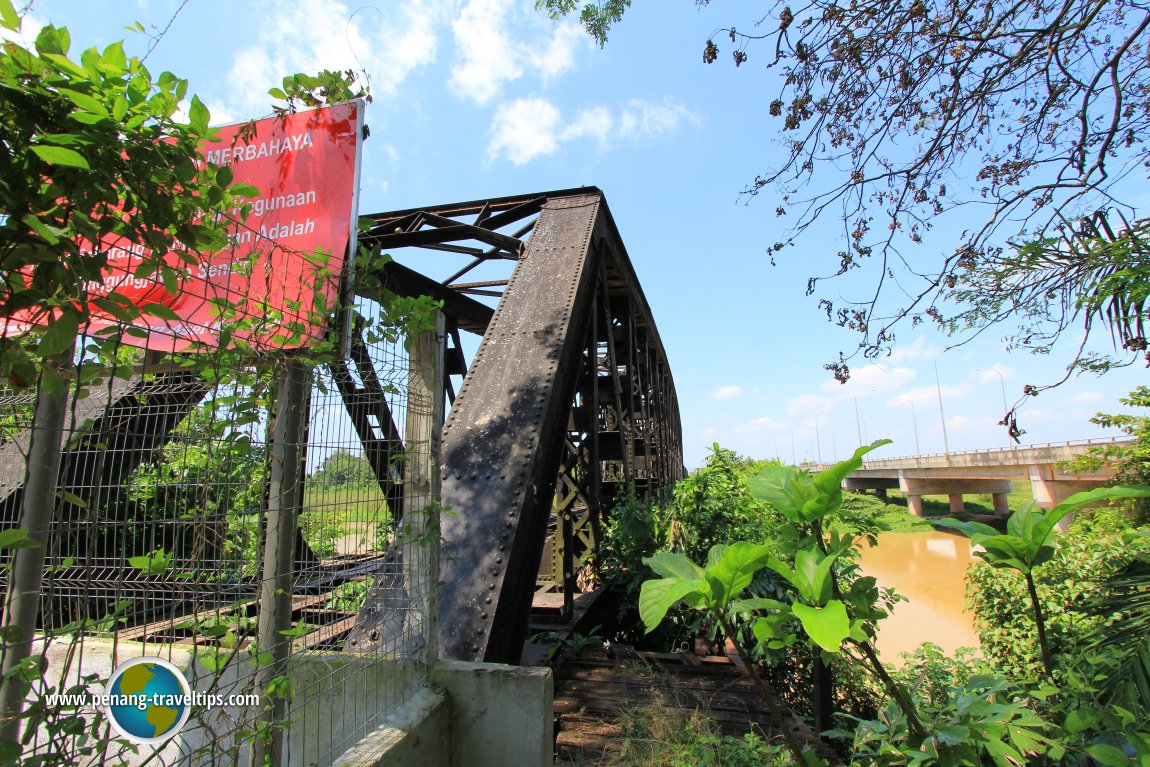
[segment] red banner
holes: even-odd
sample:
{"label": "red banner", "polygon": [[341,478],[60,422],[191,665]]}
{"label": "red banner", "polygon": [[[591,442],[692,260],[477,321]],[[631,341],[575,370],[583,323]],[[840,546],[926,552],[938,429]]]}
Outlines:
{"label": "red banner", "polygon": [[[198,263],[191,267],[175,253],[164,256],[164,262],[180,271],[179,283],[166,285],[160,272],[136,276],[147,255],[141,246],[122,240],[104,241],[110,263],[101,281],[88,283],[89,298],[99,298],[114,292],[141,308],[157,304],[171,311],[150,307],[122,337],[127,344],[169,353],[218,347],[221,327],[227,324],[234,337],[260,349],[300,348],[323,335],[330,312],[337,304],[346,255],[354,243],[359,156],[362,132],[362,103],[351,103],[257,121],[253,132],[240,137],[241,124],[219,128],[217,139],[200,149],[206,161],[233,167],[235,182],[254,186],[261,195],[248,201],[252,211],[243,222],[238,208],[227,213],[236,221],[229,232],[232,248],[198,256]],[[92,323],[84,330],[89,334],[121,324],[91,304]]]}

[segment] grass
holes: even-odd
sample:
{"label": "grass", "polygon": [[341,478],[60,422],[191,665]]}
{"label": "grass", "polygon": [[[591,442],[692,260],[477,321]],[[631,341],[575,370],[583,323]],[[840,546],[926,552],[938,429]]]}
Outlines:
{"label": "grass", "polygon": [[765,739],[752,733],[740,738],[722,735],[713,721],[698,711],[688,714],[679,709],[651,705],[635,707],[620,712],[618,723],[624,734],[617,746],[598,759],[580,762],[580,767],[787,767],[794,763],[785,747],[768,743]]}
{"label": "grass", "polygon": [[[888,491],[888,498],[886,502],[873,495],[854,492],[844,492],[843,511],[847,516],[875,517],[887,530],[902,532],[933,529],[927,519],[912,516],[907,512],[905,496],[897,491]],[[950,514],[948,497],[942,496],[923,496],[923,509],[925,517],[944,517]],[[993,500],[991,494],[969,494],[964,496],[966,511],[993,515]],[[1017,484],[1021,487],[1010,494],[1008,500],[1011,512],[1022,508],[1033,500],[1029,482]]]}
{"label": "grass", "polygon": [[386,530],[391,517],[386,500],[378,484],[373,482],[335,487],[308,487],[305,491],[304,505],[299,522],[305,538],[318,557],[326,558],[338,553],[337,541],[350,538],[352,548],[357,552],[378,551],[385,545],[382,534]]}
{"label": "grass", "polygon": [[[1019,510],[1034,501],[1030,482],[1014,482],[1015,490],[1008,495],[1008,504],[1011,512]],[[991,494],[966,494],[963,499],[967,512],[989,514],[994,514],[993,498]],[[924,516],[945,516],[949,514],[949,498],[945,495],[925,495],[923,499]],[[893,490],[888,492],[889,502],[900,506],[905,511],[906,502],[904,494]]]}

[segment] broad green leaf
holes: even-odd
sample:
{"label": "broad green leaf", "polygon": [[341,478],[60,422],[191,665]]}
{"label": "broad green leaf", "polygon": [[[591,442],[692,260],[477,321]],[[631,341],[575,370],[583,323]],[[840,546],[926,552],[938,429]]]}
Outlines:
{"label": "broad green leaf", "polygon": [[40,544],[29,536],[28,530],[22,528],[11,528],[0,531],[0,549],[6,549],[29,548],[38,547]]}
{"label": "broad green leaf", "polygon": [[813,607],[797,602],[792,604],[791,609],[813,641],[826,651],[834,653],[839,652],[842,642],[850,635],[850,623],[844,604],[837,600],[831,600],[823,607]]}
{"label": "broad green leaf", "polygon": [[[13,31],[18,31],[21,25],[21,21],[19,16],[9,0],[0,0],[0,26]],[[19,750],[17,750],[17,757],[19,754]]]}
{"label": "broad green leaf", "polygon": [[128,563],[133,567],[148,575],[156,575],[161,574],[167,570],[171,563],[172,559],[172,555],[163,549],[158,549],[146,555],[135,556],[128,559]]}
{"label": "broad green leaf", "polygon": [[66,28],[58,28],[47,24],[37,34],[35,45],[36,50],[40,55],[51,53],[66,54],[70,46],[70,36]]}
{"label": "broad green leaf", "polygon": [[59,230],[43,223],[37,216],[30,214],[26,214],[20,220],[50,245],[57,245],[60,241]]}
{"label": "broad green leaf", "polygon": [[229,651],[221,651],[215,648],[211,648],[197,647],[195,653],[195,659],[209,671],[215,673],[220,671],[227,665],[233,654]]}
{"label": "broad green leaf", "polygon": [[986,524],[972,521],[962,521],[951,519],[931,519],[930,523],[939,527],[943,527],[956,530],[962,533],[975,542],[976,536],[995,536],[1001,534],[998,530]]}
{"label": "broad green leaf", "polygon": [[676,552],[660,551],[650,557],[644,558],[642,562],[664,578],[677,578],[685,580],[702,580],[705,576],[704,570],[692,562],[686,555]]}
{"label": "broad green leaf", "polygon": [[121,41],[116,41],[107,46],[102,53],[100,58],[105,70],[117,76],[121,75],[127,71],[128,61],[123,49],[123,45]]}
{"label": "broad green leaf", "polygon": [[892,443],[890,439],[880,439],[870,445],[860,446],[850,458],[837,463],[830,468],[815,475],[813,479],[815,485],[824,500],[825,513],[835,510],[841,505],[842,495],[842,483],[849,474],[862,466],[863,456],[876,449]]}
{"label": "broad green leaf", "polygon": [[756,572],[766,566],[771,558],[771,547],[744,541],[740,541],[722,548],[718,562],[707,567],[704,576],[710,585],[715,606],[722,609],[751,583]]}
{"label": "broad green leaf", "polygon": [[208,109],[197,96],[193,96],[189,110],[189,122],[193,130],[198,133],[203,133],[207,131],[210,114]]}
{"label": "broad green leaf", "polygon": [[1090,746],[1087,750],[1088,755],[1099,763],[1108,767],[1127,767],[1132,764],[1131,759],[1120,749],[1113,745],[1100,743]]}
{"label": "broad green leaf", "polygon": [[291,628],[279,631],[278,633],[283,636],[291,638],[299,638],[311,632],[315,627],[309,625],[305,622],[302,621]]}
{"label": "broad green leaf", "polygon": [[768,598],[755,597],[755,598],[738,599],[730,602],[728,609],[734,612],[739,612],[759,610],[774,610],[789,609],[788,605],[780,601]]}
{"label": "broad green leaf", "polygon": [[163,264],[160,269],[161,276],[165,289],[169,294],[174,295],[178,294],[179,290],[179,273],[174,269]]}
{"label": "broad green leaf", "polygon": [[1084,505],[1099,501],[1120,498],[1137,498],[1150,497],[1150,487],[1137,485],[1104,487],[1074,494],[1050,510],[1046,514],[1046,522],[1053,529],[1064,516]]}
{"label": "broad green leaf", "polygon": [[144,313],[158,317],[166,320],[175,321],[180,321],[180,316],[169,307],[162,304],[154,303],[149,303],[141,306],[140,311]]}
{"label": "broad green leaf", "polygon": [[41,338],[37,348],[38,355],[45,358],[58,356],[74,346],[79,326],[79,315],[72,311],[65,311],[53,319],[47,326]]}
{"label": "broad green leaf", "polygon": [[1095,712],[1087,708],[1080,708],[1072,711],[1066,716],[1064,725],[1069,732],[1074,733],[1082,732],[1097,725],[1099,718]]}
{"label": "broad green leaf", "polygon": [[84,111],[102,118],[107,118],[109,115],[106,108],[102,102],[92,96],[70,89],[60,88],[59,92],[66,96],[71,102]]}
{"label": "broad green leaf", "polygon": [[804,598],[815,605],[822,605],[831,597],[832,585],[830,573],[837,556],[833,555],[824,555],[817,548],[813,547],[796,552],[795,579],[794,583]]}
{"label": "broad green leaf", "polygon": [[43,54],[43,58],[57,65],[61,70],[81,78],[86,78],[90,76],[85,70],[66,56],[54,53]]}
{"label": "broad green leaf", "polygon": [[59,492],[62,500],[79,508],[84,509],[88,509],[89,507],[86,501],[72,492],[66,490]]}
{"label": "broad green leaf", "polygon": [[819,502],[819,493],[808,473],[796,467],[772,465],[746,480],[748,487],[753,497],[768,503],[790,521],[799,524],[808,522],[814,517],[810,516]]}
{"label": "broad green leaf", "polygon": [[677,602],[690,594],[701,594],[708,588],[703,580],[685,580],[673,577],[646,581],[641,586],[639,602],[639,613],[645,627],[645,633],[650,633],[661,623],[669,609]]}
{"label": "broad green leaf", "polygon": [[35,145],[30,148],[34,153],[47,163],[54,165],[87,169],[91,168],[86,158],[74,150],[65,147],[46,145]]}
{"label": "broad green leaf", "polygon": [[705,567],[709,568],[717,564],[722,557],[723,553],[727,549],[727,544],[717,544],[712,546],[708,552],[707,561]]}
{"label": "broad green leaf", "polygon": [[137,318],[139,313],[138,309],[134,307],[125,306],[113,300],[109,300],[104,298],[94,298],[91,302],[95,307],[123,322],[130,322]]}

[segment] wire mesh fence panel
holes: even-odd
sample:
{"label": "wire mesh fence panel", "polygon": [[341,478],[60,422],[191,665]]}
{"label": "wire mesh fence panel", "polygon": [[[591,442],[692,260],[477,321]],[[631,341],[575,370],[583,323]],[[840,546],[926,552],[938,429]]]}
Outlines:
{"label": "wire mesh fence panel", "polygon": [[[23,691],[22,746],[23,759],[63,764],[257,764],[326,765],[398,710],[424,682],[434,653],[438,481],[431,481],[441,419],[442,331],[404,339],[393,329],[360,321],[342,350],[319,360],[279,353],[238,363],[236,355],[136,355],[114,375],[90,376],[81,357],[69,373],[62,425],[46,431],[35,390],[0,393],[0,542],[7,567],[0,575],[6,595],[4,651],[32,638],[32,652],[4,684]],[[29,530],[24,496],[35,488],[37,446],[58,447],[59,463],[47,527]],[[42,557],[36,622],[13,620],[18,585],[16,553],[35,548]],[[358,308],[362,317],[380,317],[380,307],[365,301]]]}

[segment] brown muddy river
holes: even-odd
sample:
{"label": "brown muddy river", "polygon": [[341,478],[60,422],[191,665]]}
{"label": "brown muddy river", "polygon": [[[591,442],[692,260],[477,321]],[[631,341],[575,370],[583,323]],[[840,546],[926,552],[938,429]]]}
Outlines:
{"label": "brown muddy river", "polygon": [[863,572],[876,578],[880,586],[891,587],[910,600],[896,605],[893,614],[881,623],[877,644],[879,652],[885,662],[897,662],[898,653],[910,650],[927,641],[937,644],[950,654],[959,647],[978,647],[978,642],[970,615],[964,611],[964,574],[972,559],[968,540],[961,536],[935,531],[925,532],[889,532],[880,536],[878,547],[862,549],[860,562]]}

